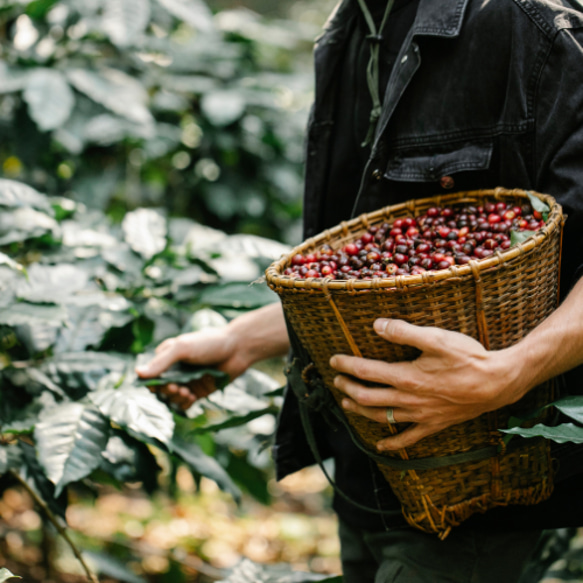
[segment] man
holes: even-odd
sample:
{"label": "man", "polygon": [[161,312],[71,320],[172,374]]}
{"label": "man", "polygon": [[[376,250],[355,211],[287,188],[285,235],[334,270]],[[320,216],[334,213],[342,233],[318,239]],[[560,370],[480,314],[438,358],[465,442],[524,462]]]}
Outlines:
{"label": "man", "polygon": [[[343,407],[384,424],[389,408],[396,421],[413,423],[406,431],[378,443],[379,451],[402,449],[449,426],[517,401],[537,384],[565,372],[568,392],[581,392],[583,348],[583,285],[578,278],[583,254],[583,9],[575,0],[343,0],[318,41],[315,53],[316,81],[315,101],[308,128],[304,233],[306,238],[355,214],[414,198],[460,190],[502,187],[531,189],[555,196],[568,216],[564,234],[561,273],[562,302],[557,311],[517,345],[500,351],[488,351],[466,335],[379,318],[374,330],[388,341],[418,347],[422,354],[415,362],[390,364],[340,354],[330,362],[339,373],[335,385],[347,395]],[[536,506],[502,508],[473,517],[442,541],[406,526],[396,516],[368,514],[339,496],[333,504],[339,515],[344,577],[348,583],[430,582],[515,583],[536,546],[543,529],[583,524],[583,508],[579,488],[583,483],[583,458],[578,448],[569,447],[555,450],[560,466],[552,499]],[[155,376],[178,360],[217,366],[234,378],[259,359],[285,354],[289,346],[281,306],[271,305],[236,319],[224,329],[180,336],[161,343],[149,368],[138,371],[143,376]],[[398,503],[375,466],[343,434],[331,436],[323,421],[312,417],[321,454],[334,457],[336,482],[355,501],[385,509],[398,509]],[[279,421],[274,455],[279,478],[314,462],[300,427],[297,401],[289,390]],[[208,381],[189,387],[166,386],[170,398],[185,407],[214,389]]]}

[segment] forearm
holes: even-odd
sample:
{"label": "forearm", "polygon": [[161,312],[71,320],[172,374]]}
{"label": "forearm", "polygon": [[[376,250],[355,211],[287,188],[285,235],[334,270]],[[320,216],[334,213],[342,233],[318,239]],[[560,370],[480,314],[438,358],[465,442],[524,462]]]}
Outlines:
{"label": "forearm", "polygon": [[259,361],[266,359],[285,355],[289,349],[289,340],[281,304],[278,302],[253,311],[243,315],[231,321],[228,326],[228,332],[236,338],[239,346],[243,347],[243,357],[246,361],[247,365],[250,366]]}
{"label": "forearm", "polygon": [[514,362],[525,384],[526,391],[557,375],[565,372],[583,363],[583,280],[580,280],[571,291],[566,299],[553,313],[522,340],[511,348],[502,351],[509,362]]}

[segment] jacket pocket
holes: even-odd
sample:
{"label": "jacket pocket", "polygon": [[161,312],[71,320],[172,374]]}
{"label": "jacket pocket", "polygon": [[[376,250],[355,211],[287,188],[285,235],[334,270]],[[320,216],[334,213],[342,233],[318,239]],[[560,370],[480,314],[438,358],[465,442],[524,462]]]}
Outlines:
{"label": "jacket pocket", "polygon": [[435,182],[459,173],[466,172],[487,171],[490,167],[492,159],[493,143],[469,144],[455,150],[428,155],[415,155],[397,156],[388,163],[384,176],[386,179],[399,182]]}

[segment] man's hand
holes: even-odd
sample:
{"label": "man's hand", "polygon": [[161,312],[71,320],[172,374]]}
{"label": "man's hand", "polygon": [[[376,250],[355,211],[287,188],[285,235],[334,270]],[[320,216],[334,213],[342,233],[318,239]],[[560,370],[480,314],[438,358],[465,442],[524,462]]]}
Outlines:
{"label": "man's hand", "polygon": [[[166,340],[157,347],[155,357],[146,365],[136,369],[137,374],[142,378],[156,377],[178,362],[215,368],[227,374],[232,381],[255,363],[264,359],[285,355],[290,347],[281,304],[277,303],[250,312],[233,320],[225,328],[211,328],[192,333],[183,334]],[[171,402],[186,410],[198,399],[205,397],[216,389],[212,376],[206,376],[198,381],[194,381],[187,386],[180,386],[173,383],[159,387],[158,392],[166,397]]]}
{"label": "man's hand", "polygon": [[[348,396],[342,401],[345,409],[381,423],[387,423],[386,408],[393,408],[395,421],[414,424],[400,433],[377,443],[379,451],[401,449],[448,427],[474,418],[480,415],[517,401],[531,388],[521,381],[511,354],[507,351],[488,351],[477,341],[466,335],[430,327],[420,327],[398,320],[379,319],[375,323],[375,331],[383,338],[393,343],[417,347],[422,353],[415,361],[391,363],[336,354],[331,360],[331,366],[342,374],[335,378],[335,386]],[[379,387],[369,388],[358,382],[359,379],[379,384]]]}

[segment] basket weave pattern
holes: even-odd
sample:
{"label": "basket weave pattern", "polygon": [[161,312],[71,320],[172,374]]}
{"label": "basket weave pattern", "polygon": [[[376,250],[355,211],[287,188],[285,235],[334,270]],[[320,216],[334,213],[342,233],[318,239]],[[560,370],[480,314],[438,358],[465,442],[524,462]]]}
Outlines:
{"label": "basket weave pattern", "polygon": [[[473,261],[466,265],[415,276],[399,276],[388,279],[337,281],[295,279],[281,275],[295,253],[310,253],[327,242],[335,250],[356,239],[370,227],[402,217],[419,215],[432,206],[481,205],[488,201],[503,201],[510,204],[523,204],[528,201],[525,191],[497,189],[488,191],[475,191],[419,200],[383,209],[344,223],[305,242],[267,270],[267,282],[279,295],[289,321],[326,384],[339,403],[343,395],[332,384],[337,373],[328,365],[333,354],[351,354],[390,362],[414,359],[418,354],[417,349],[392,344],[379,337],[373,330],[373,321],[379,317],[399,318],[414,324],[462,332],[480,341],[486,348],[494,350],[513,345],[549,315],[557,306],[559,263],[563,217],[560,208],[550,196],[538,195],[552,208],[545,227],[525,242],[485,259]],[[472,514],[498,505],[539,503],[552,492],[552,469],[549,443],[542,439],[524,440],[519,449],[504,453],[503,436],[497,429],[507,427],[509,418],[542,406],[552,400],[553,382],[537,387],[514,405],[446,429],[400,452],[386,452],[388,456],[410,459],[437,457],[476,450],[489,445],[501,446],[501,453],[488,459],[451,465],[437,469],[401,471],[379,463],[380,469],[401,501],[404,515],[411,524],[423,530],[444,535]],[[375,442],[403,429],[405,425],[388,426],[348,412],[347,418],[365,446],[375,453]],[[548,410],[533,423],[540,422],[551,414]]]}

